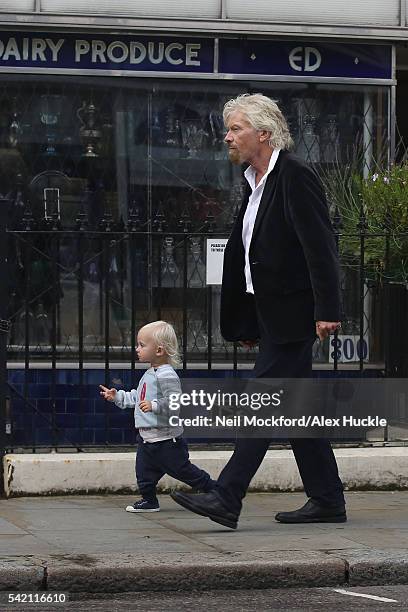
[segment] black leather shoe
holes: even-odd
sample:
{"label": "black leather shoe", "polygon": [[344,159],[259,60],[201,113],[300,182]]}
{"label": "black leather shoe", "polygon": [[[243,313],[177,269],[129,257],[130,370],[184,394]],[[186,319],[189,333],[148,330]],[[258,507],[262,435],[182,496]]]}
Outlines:
{"label": "black leather shoe", "polygon": [[183,507],[201,516],[209,517],[212,521],[233,529],[237,529],[238,516],[232,512],[228,511],[222,502],[220,497],[214,490],[208,493],[194,494],[190,494],[177,491],[169,493],[174,501]]}
{"label": "black leather shoe", "polygon": [[289,512],[278,512],[274,519],[282,523],[316,523],[320,522],[325,523],[341,523],[347,521],[345,506],[341,505],[333,507],[327,507],[319,505],[316,501],[309,499],[303,507],[297,510]]}

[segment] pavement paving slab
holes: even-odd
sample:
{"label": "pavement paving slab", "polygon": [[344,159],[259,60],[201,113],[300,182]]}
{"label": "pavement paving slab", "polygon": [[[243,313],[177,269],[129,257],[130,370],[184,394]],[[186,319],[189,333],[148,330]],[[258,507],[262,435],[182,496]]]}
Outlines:
{"label": "pavement paving slab", "polygon": [[128,495],[88,495],[57,497],[25,497],[0,500],[0,591],[15,590],[47,590],[77,592],[104,592],[209,589],[391,584],[408,584],[408,491],[354,492],[347,494],[348,523],[341,524],[284,525],[277,522],[273,518],[277,511],[294,509],[302,505],[305,499],[301,493],[251,493],[246,498],[238,529],[234,531],[181,509],[167,494],[160,496],[161,512],[149,514],[127,514],[124,508],[136,498]]}

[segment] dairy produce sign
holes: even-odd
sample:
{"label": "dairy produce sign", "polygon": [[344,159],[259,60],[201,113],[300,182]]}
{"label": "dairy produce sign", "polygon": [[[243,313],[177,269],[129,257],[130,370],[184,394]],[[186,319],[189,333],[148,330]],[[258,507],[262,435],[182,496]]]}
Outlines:
{"label": "dairy produce sign", "polygon": [[70,70],[115,70],[135,72],[145,71],[160,72],[193,72],[202,73],[213,72],[214,44],[213,39],[193,38],[189,39],[129,36],[97,35],[47,34],[2,32],[0,36],[0,68],[54,68]]}

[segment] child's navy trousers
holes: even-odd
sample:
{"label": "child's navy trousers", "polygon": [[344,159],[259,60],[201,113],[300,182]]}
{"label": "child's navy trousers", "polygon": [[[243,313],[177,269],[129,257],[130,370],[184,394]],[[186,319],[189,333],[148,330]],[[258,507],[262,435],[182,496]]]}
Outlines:
{"label": "child's navy trousers", "polygon": [[215,483],[208,473],[190,462],[187,443],[182,437],[156,442],[144,442],[138,435],[138,448],[136,456],[136,476],[139,490],[143,498],[151,502],[156,502],[156,486],[161,477],[166,474],[187,484],[193,488],[205,492],[212,490]]}

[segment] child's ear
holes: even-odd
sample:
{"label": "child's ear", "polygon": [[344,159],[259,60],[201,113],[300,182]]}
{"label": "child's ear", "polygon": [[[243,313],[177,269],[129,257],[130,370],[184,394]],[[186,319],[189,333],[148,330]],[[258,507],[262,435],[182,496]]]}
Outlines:
{"label": "child's ear", "polygon": [[164,354],[164,350],[162,346],[158,346],[156,352],[157,355],[159,356],[163,356]]}

